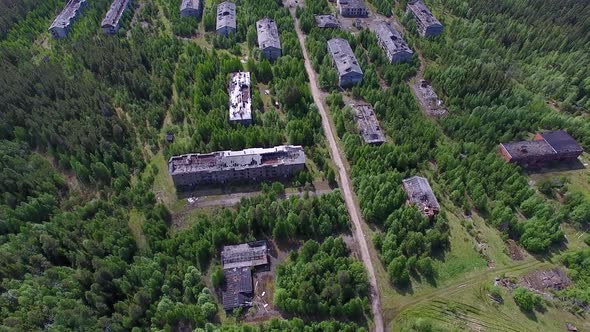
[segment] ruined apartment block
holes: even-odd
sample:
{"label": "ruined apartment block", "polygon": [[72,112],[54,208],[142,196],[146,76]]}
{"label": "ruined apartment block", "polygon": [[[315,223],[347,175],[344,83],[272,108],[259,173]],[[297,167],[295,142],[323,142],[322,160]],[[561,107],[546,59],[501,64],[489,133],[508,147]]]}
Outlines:
{"label": "ruined apartment block", "polygon": [[48,30],[51,33],[52,37],[57,39],[66,37],[70,31],[73,23],[78,17],[87,5],[86,0],[69,0],[63,9],[60,13],[55,19]]}
{"label": "ruined apartment block", "polygon": [[366,143],[372,145],[379,145],[385,142],[385,136],[380,126],[373,109],[371,105],[367,104],[357,104],[352,106],[355,112],[355,120],[360,134],[363,138]]}
{"label": "ruined apartment block", "polygon": [[518,164],[524,167],[534,167],[553,162],[571,162],[576,160],[583,152],[583,148],[564,130],[559,130],[542,133],[537,133],[532,141],[523,141],[499,144],[499,152],[502,157],[509,162]]}
{"label": "ruined apartment block", "polygon": [[194,17],[199,18],[202,14],[203,4],[203,0],[182,0],[180,8],[180,16],[183,17]]}
{"label": "ruined apartment block", "polygon": [[285,178],[303,170],[306,158],[302,146],[283,145],[271,148],[253,148],[236,151],[220,151],[202,154],[189,154],[171,157],[169,161],[169,172],[176,187],[180,189],[190,189],[202,184],[223,183],[241,181],[261,181],[267,179]]}
{"label": "ruined apartment block", "polygon": [[236,5],[232,2],[226,1],[219,4],[217,8],[216,34],[227,36],[230,34],[236,34]]}
{"label": "ruined apartment block", "polygon": [[425,5],[421,0],[417,0],[411,1],[407,4],[407,12],[411,12],[415,18],[417,29],[421,36],[430,37],[440,35],[443,31],[443,25],[435,18],[431,12]]}
{"label": "ruined apartment block", "polygon": [[120,20],[122,17],[124,12],[127,8],[129,4],[130,0],[114,0],[109,9],[105,17],[102,21],[101,26],[105,34],[116,34],[120,28]]}
{"label": "ruined apartment block", "polygon": [[344,17],[368,17],[368,11],[364,2],[364,0],[337,0],[337,4],[340,15]]}
{"label": "ruined apartment block", "polygon": [[392,27],[390,23],[383,21],[377,24],[375,31],[378,41],[380,45],[386,53],[388,61],[392,63],[403,62],[410,62],[412,59],[413,51],[408,46],[399,32]]}
{"label": "ruined apartment block", "polygon": [[327,42],[328,50],[331,55],[338,74],[339,85],[342,87],[353,85],[362,81],[363,77],[363,73],[354,53],[351,48],[347,40],[340,38],[333,38]]}
{"label": "ruined apartment block", "polygon": [[248,125],[252,123],[251,96],[251,91],[250,72],[236,72],[230,74],[230,80],[228,88],[229,102],[229,119],[230,123],[240,123],[244,125]]}
{"label": "ruined apartment block", "polygon": [[334,15],[330,14],[326,14],[322,15],[315,15],[315,20],[318,27],[323,28],[339,28],[339,23],[337,19]]}
{"label": "ruined apartment block", "polygon": [[282,52],[281,45],[279,37],[278,29],[276,23],[273,19],[268,18],[264,18],[256,22],[257,33],[258,41],[258,45],[261,51],[263,56],[270,61],[273,61],[280,57]]}

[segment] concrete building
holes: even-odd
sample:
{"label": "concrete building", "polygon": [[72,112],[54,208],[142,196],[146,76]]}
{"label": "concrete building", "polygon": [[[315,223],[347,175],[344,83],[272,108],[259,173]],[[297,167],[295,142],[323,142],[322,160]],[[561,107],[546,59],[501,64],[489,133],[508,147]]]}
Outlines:
{"label": "concrete building", "polygon": [[202,15],[203,5],[203,1],[205,0],[182,0],[180,8],[180,14],[182,17],[186,17],[190,16],[198,18]]}
{"label": "concrete building", "polygon": [[251,99],[251,89],[250,72],[236,72],[230,74],[230,80],[228,88],[229,102],[229,119],[230,123],[240,123],[244,125],[248,125],[252,122]]}
{"label": "concrete building", "polygon": [[502,157],[509,162],[515,163],[525,167],[534,167],[553,162],[569,162],[574,161],[583,153],[583,149],[565,130],[559,130],[543,133],[537,133],[532,141],[524,141],[499,144],[499,152]]}
{"label": "concrete building", "polygon": [[334,15],[330,14],[327,14],[323,15],[315,15],[315,20],[318,27],[323,28],[339,28],[339,23],[337,19]]}
{"label": "concrete building", "polygon": [[69,0],[63,9],[60,13],[55,19],[52,23],[48,30],[51,33],[52,37],[57,39],[66,37],[70,30],[73,23],[81,13],[87,4],[86,0]]}
{"label": "concrete building", "polygon": [[438,96],[429,82],[425,80],[421,80],[415,89],[415,91],[419,96],[419,102],[423,107],[428,115],[440,117],[448,114],[448,110],[444,104],[444,103]]}
{"label": "concrete building", "polygon": [[408,196],[408,202],[417,206],[422,213],[430,219],[440,212],[440,206],[426,178],[418,176],[414,176],[403,180],[403,188]]}
{"label": "concrete building", "polygon": [[248,267],[254,268],[255,267],[268,265],[268,253],[267,242],[263,240],[260,241],[224,246],[221,253],[221,262],[224,269]]}
{"label": "concrete building", "polygon": [[243,268],[233,268],[224,270],[225,283],[222,292],[222,299],[224,310],[230,312],[241,307],[250,307],[252,304],[254,288],[253,285],[252,272],[250,268],[245,267]]}
{"label": "concrete building", "polygon": [[365,143],[373,145],[377,145],[381,144],[385,142],[385,136],[380,126],[373,109],[371,105],[367,104],[357,104],[352,106],[355,111],[355,119],[359,132],[364,139]]}
{"label": "concrete building", "polygon": [[378,41],[380,45],[386,53],[388,59],[391,63],[404,62],[408,62],[412,60],[413,51],[408,46],[399,32],[392,27],[390,23],[383,21],[377,24],[375,31]]}
{"label": "concrete building", "polygon": [[276,59],[280,56],[282,51],[280,42],[279,35],[276,23],[273,19],[268,18],[264,18],[256,22],[257,33],[258,41],[258,45],[264,57],[269,60],[272,61]]}
{"label": "concrete building", "polygon": [[271,148],[252,148],[239,151],[220,151],[202,154],[189,154],[171,157],[169,161],[169,172],[176,187],[180,189],[189,189],[201,184],[222,183],[240,181],[261,181],[267,179],[285,178],[303,170],[305,166],[305,155],[302,146],[284,145]]}
{"label": "concrete building", "polygon": [[226,1],[219,4],[217,10],[216,33],[222,35],[227,36],[231,33],[232,34],[236,34],[236,6],[234,2]]}
{"label": "concrete building", "polygon": [[416,0],[408,2],[406,12],[411,12],[415,19],[417,27],[418,32],[423,36],[427,37],[436,36],[443,32],[443,25],[435,18],[431,12],[421,0]]}
{"label": "concrete building", "polygon": [[364,2],[364,0],[337,0],[337,4],[340,15],[347,17],[368,17],[368,11]]}
{"label": "concrete building", "polygon": [[119,23],[122,16],[124,12],[127,8],[129,4],[130,0],[114,0],[109,9],[105,17],[102,21],[101,26],[105,34],[116,34],[120,27]]}
{"label": "concrete building", "polygon": [[331,55],[337,71],[339,79],[339,85],[342,87],[352,85],[360,82],[363,78],[363,73],[353,52],[347,40],[340,38],[333,38],[327,42],[328,50]]}

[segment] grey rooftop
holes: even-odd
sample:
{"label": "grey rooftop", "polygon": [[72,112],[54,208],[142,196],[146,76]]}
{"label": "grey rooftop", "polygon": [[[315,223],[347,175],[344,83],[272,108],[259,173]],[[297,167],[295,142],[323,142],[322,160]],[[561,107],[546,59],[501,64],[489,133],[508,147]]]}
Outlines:
{"label": "grey rooftop", "polygon": [[51,25],[49,29],[56,28],[62,28],[67,27],[76,16],[78,11],[81,7],[85,5],[86,0],[69,0],[66,5],[60,13],[55,19]]}
{"label": "grey rooftop", "polygon": [[352,50],[347,40],[340,38],[333,38],[328,41],[328,49],[332,56],[336,65],[339,75],[343,75],[352,72],[356,72],[362,75],[363,73],[353,51]]}
{"label": "grey rooftop", "polygon": [[264,18],[256,22],[257,34],[258,40],[258,44],[261,49],[272,47],[279,49],[281,49],[281,45],[278,31],[276,23],[273,19],[268,18]]}
{"label": "grey rooftop", "polygon": [[443,26],[433,15],[423,2],[419,0],[416,0],[407,4],[408,7],[420,21],[422,21],[425,26],[428,26],[436,24]]}
{"label": "grey rooftop", "polygon": [[390,23],[384,21],[380,21],[375,28],[375,32],[383,42],[385,46],[392,54],[400,52],[407,52],[413,55],[413,52],[408,46],[399,32],[392,27]]}
{"label": "grey rooftop", "polygon": [[217,8],[217,19],[216,28],[219,29],[223,27],[228,27],[236,29],[236,6],[234,2],[226,1],[219,4]]}
{"label": "grey rooftop", "polygon": [[221,260],[224,269],[247,267],[254,267],[268,264],[268,257],[267,255],[268,251],[266,241],[257,241],[255,242],[224,246],[221,253]]}
{"label": "grey rooftop", "polygon": [[117,26],[128,4],[129,0],[114,0],[110,7],[101,24],[102,27],[107,26]]}
{"label": "grey rooftop", "polygon": [[416,205],[427,215],[431,215],[433,210],[436,211],[440,211],[440,206],[431,188],[427,179],[423,177],[418,176],[414,176],[403,180],[403,187],[407,194],[410,201],[411,202]]}

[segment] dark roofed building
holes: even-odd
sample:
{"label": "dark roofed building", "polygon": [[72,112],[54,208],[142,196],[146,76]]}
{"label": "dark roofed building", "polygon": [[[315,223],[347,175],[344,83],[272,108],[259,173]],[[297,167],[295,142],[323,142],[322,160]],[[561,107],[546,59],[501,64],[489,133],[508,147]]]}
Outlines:
{"label": "dark roofed building", "polygon": [[120,21],[122,16],[124,12],[127,8],[130,0],[114,0],[106,15],[101,24],[102,29],[105,34],[113,34],[117,33],[120,27]]}
{"label": "dark roofed building", "polygon": [[443,29],[443,25],[435,18],[431,12],[421,0],[412,0],[407,5],[407,12],[411,12],[415,19],[417,28],[419,33],[423,36],[427,37],[436,36],[442,33]]}
{"label": "dark roofed building", "polygon": [[414,176],[403,180],[403,187],[408,196],[409,203],[416,205],[423,213],[425,215],[430,218],[434,217],[440,210],[440,206],[426,178],[418,176]]}
{"label": "dark roofed building", "polygon": [[190,17],[188,16],[196,17],[200,17],[202,13],[203,4],[204,0],[182,0],[180,8],[180,15],[183,17]]}
{"label": "dark roofed building", "polygon": [[315,15],[315,20],[318,27],[323,28],[339,28],[339,23],[337,19],[334,15],[330,14],[326,14],[322,15]]}
{"label": "dark roofed building", "polygon": [[533,141],[523,141],[500,144],[499,152],[504,159],[510,162],[518,164],[522,166],[529,167],[541,165],[550,162],[558,161],[565,162],[572,161],[578,158],[584,149],[564,130],[559,130],[543,133],[537,133]]}
{"label": "dark roofed building", "polygon": [[231,311],[240,307],[249,307],[252,305],[253,291],[252,273],[249,267],[244,267],[240,268],[233,268],[224,270],[225,284],[222,294],[222,298],[224,310]]}

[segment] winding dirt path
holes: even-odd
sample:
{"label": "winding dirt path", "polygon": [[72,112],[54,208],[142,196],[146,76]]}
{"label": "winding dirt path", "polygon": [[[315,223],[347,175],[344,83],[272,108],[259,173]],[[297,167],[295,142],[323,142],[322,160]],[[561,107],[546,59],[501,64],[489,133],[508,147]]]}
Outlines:
{"label": "winding dirt path", "polygon": [[317,106],[321,116],[323,129],[326,137],[329,143],[330,154],[337,168],[340,181],[340,185],[350,217],[354,227],[353,236],[359,247],[361,258],[367,270],[368,274],[371,291],[370,298],[374,321],[374,331],[380,332],[384,331],[384,327],[381,307],[379,290],[372,261],[371,260],[366,238],[363,232],[361,223],[363,222],[355,197],[345,165],[334,134],[321,92],[318,86],[318,80],[311,64],[307,50],[305,46],[305,38],[301,30],[298,19],[296,18],[294,8],[291,8],[290,11],[294,21],[299,42],[303,52],[305,66],[310,82],[310,86],[314,102]]}

